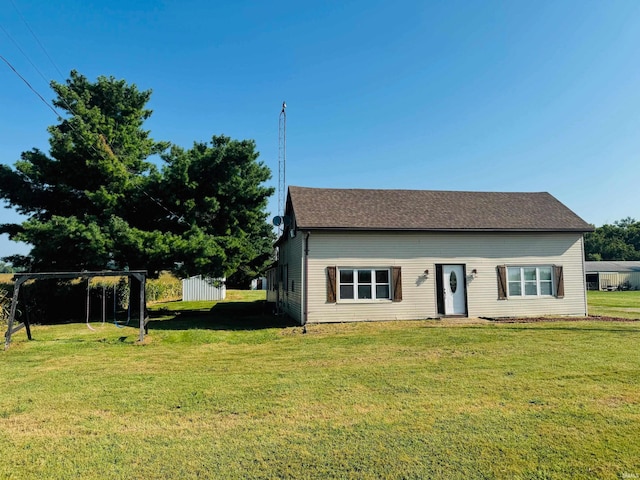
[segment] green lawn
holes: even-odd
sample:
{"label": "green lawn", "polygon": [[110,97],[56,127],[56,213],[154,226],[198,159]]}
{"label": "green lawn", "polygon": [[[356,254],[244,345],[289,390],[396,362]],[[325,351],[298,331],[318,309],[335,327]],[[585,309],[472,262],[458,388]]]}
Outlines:
{"label": "green lawn", "polygon": [[33,327],[34,341],[28,342],[21,330],[1,359],[0,424],[1,478],[155,479],[176,478],[347,478],[360,479],[441,478],[445,479],[640,478],[640,322],[557,322],[448,326],[435,321],[310,325],[305,335],[300,327],[286,327],[252,298],[236,294],[233,302],[187,304],[179,302],[157,305],[146,342],[138,346],[136,327],[120,329],[109,323],[90,332],[84,324]]}
{"label": "green lawn", "polygon": [[601,316],[605,316],[640,319],[640,291],[588,291],[587,293],[589,312],[590,315]]}

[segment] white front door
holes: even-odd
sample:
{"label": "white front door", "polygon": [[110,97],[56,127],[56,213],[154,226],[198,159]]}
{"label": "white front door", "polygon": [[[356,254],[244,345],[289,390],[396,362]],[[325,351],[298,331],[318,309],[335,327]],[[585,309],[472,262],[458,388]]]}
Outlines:
{"label": "white front door", "polygon": [[462,265],[443,265],[442,269],[444,297],[444,311],[445,315],[466,315],[466,298],[465,291],[466,281],[464,275],[464,270]]}

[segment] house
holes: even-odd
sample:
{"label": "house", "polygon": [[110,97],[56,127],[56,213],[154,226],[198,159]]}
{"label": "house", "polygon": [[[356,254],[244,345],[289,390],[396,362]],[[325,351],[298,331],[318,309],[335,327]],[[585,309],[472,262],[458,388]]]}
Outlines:
{"label": "house", "polygon": [[586,261],[585,265],[587,288],[591,290],[617,290],[632,289],[636,290],[640,289],[640,261]]}
{"label": "house", "polygon": [[492,317],[555,315],[585,316],[587,311],[583,257],[583,233],[594,229],[548,193],[517,193],[309,188],[290,186],[284,218],[279,221],[284,227],[277,242],[278,262],[268,274],[267,300],[277,303],[279,310],[301,323],[421,319],[447,316]]}

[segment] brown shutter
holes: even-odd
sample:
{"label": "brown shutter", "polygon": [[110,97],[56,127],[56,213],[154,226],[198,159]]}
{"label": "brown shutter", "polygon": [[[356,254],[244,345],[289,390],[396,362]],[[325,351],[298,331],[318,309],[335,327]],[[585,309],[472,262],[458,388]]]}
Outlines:
{"label": "brown shutter", "polygon": [[336,266],[328,266],[327,269],[327,303],[336,303]]}
{"label": "brown shutter", "polygon": [[497,266],[498,292],[498,299],[503,300],[507,299],[507,283],[506,266],[502,265]]}
{"label": "brown shutter", "polygon": [[564,287],[563,270],[563,266],[554,266],[554,276],[556,291],[556,298],[564,298]]}
{"label": "brown shutter", "polygon": [[402,301],[402,286],[401,271],[401,267],[392,267],[393,296],[393,302],[398,302]]}

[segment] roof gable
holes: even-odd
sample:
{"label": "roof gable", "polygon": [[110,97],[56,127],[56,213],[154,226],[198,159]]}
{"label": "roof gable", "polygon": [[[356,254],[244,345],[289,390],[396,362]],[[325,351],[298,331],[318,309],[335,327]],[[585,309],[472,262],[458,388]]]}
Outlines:
{"label": "roof gable", "polygon": [[461,230],[470,231],[573,231],[580,232],[593,231],[592,227],[548,193],[488,192],[470,192],[415,190],[332,189],[290,186],[288,206],[295,217],[297,227],[303,229],[386,230],[449,231]]}

